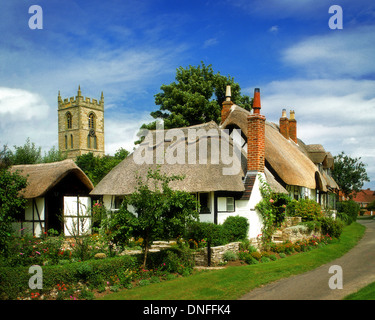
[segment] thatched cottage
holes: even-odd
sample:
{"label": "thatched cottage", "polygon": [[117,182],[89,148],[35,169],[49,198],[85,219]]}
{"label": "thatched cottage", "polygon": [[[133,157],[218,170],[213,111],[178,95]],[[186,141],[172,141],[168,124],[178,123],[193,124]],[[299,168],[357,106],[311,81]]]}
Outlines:
{"label": "thatched cottage", "polygon": [[287,194],[296,199],[308,197],[314,199],[324,206],[333,205],[334,197],[330,193],[339,187],[330,176],[330,170],[333,165],[333,157],[319,145],[305,145],[297,136],[297,123],[292,112],[289,120],[284,109],[279,125],[267,122],[265,116],[261,115],[260,90],[255,88],[252,113],[232,103],[230,99],[230,87],[227,87],[227,99],[223,104],[221,125],[211,122],[196,126],[166,130],[149,131],[144,140],[135,151],[112,170],[89,194],[96,197],[100,196],[108,209],[117,210],[124,197],[134,192],[137,186],[137,175],[145,177],[149,168],[155,168],[159,165],[162,173],[185,176],[184,180],[171,183],[172,188],[189,192],[196,195],[201,205],[200,220],[221,224],[228,216],[237,215],[246,217],[250,222],[249,238],[253,238],[261,233],[262,223],[260,215],[254,208],[261,199],[259,185],[261,176],[268,183],[274,192]]}
{"label": "thatched cottage", "polygon": [[14,224],[14,231],[20,235],[27,233],[31,233],[35,236],[39,236],[48,230],[53,229],[68,236],[72,235],[73,232],[80,232],[90,225],[85,220],[90,218],[91,197],[88,195],[94,187],[91,181],[79,167],[75,164],[73,160],[65,160],[60,162],[26,165],[15,165],[10,168],[10,172],[17,172],[21,175],[27,178],[27,187],[21,191],[21,195],[27,199],[27,206],[23,218]]}

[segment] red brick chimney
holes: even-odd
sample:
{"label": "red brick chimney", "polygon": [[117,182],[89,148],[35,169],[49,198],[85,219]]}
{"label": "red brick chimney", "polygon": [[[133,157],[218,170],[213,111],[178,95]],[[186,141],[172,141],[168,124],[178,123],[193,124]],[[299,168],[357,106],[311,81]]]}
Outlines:
{"label": "red brick chimney", "polygon": [[247,172],[251,171],[264,172],[265,160],[265,116],[260,114],[261,105],[260,98],[260,89],[256,88],[254,91],[253,110],[253,114],[247,116],[247,157]]}
{"label": "red brick chimney", "polygon": [[289,121],[286,114],[286,109],[283,109],[282,111],[282,115],[279,121],[280,131],[281,134],[287,139],[289,139]]}
{"label": "red brick chimney", "polygon": [[228,84],[226,87],[226,99],[222,104],[221,119],[221,123],[223,123],[226,119],[230,111],[230,109],[233,104],[233,103],[231,100],[231,88]]}
{"label": "red brick chimney", "polygon": [[290,111],[289,126],[289,135],[290,139],[294,141],[296,144],[298,143],[297,138],[297,122],[295,119],[295,114],[294,110],[292,110]]}

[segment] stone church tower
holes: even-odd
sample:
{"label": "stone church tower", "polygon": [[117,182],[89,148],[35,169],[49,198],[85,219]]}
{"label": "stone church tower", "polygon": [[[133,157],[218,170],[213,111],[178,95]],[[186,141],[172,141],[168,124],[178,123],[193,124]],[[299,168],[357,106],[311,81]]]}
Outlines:
{"label": "stone church tower", "polygon": [[103,156],[105,152],[104,145],[104,97],[102,92],[99,102],[95,99],[85,98],[81,95],[81,90],[79,85],[77,96],[62,100],[59,91],[58,98],[58,140],[59,150],[64,153],[67,152],[68,158],[73,158],[86,153],[91,152],[96,156]]}

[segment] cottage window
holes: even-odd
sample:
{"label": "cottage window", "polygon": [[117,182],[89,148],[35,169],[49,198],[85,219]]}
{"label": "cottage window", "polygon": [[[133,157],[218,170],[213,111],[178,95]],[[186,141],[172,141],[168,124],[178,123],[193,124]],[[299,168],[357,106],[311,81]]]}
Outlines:
{"label": "cottage window", "polygon": [[113,204],[113,208],[117,210],[120,209],[121,206],[123,201],[124,201],[124,196],[115,196],[114,199]]}
{"label": "cottage window", "polygon": [[211,212],[209,208],[209,204],[208,200],[209,198],[208,193],[200,193],[199,196],[200,210],[200,214],[210,214]]}
{"label": "cottage window", "polygon": [[234,198],[232,197],[219,197],[217,198],[218,208],[218,212],[234,212],[235,210],[235,205]]}

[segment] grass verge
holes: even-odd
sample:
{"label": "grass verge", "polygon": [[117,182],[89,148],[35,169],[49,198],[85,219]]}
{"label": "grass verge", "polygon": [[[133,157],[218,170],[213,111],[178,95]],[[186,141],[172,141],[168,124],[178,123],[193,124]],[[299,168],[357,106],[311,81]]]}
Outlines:
{"label": "grass verge", "polygon": [[347,296],[342,300],[375,300],[375,282],[372,283],[354,293]]}
{"label": "grass verge", "polygon": [[246,293],[258,287],[280,279],[312,270],[341,256],[355,246],[364,233],[365,227],[355,222],[349,226],[345,227],[339,241],[321,248],[291,256],[279,260],[266,263],[236,267],[229,267],[215,271],[204,271],[190,276],[156,284],[151,284],[145,287],[139,287],[129,290],[125,290],[105,296],[101,299],[110,300],[234,300],[239,298]]}

